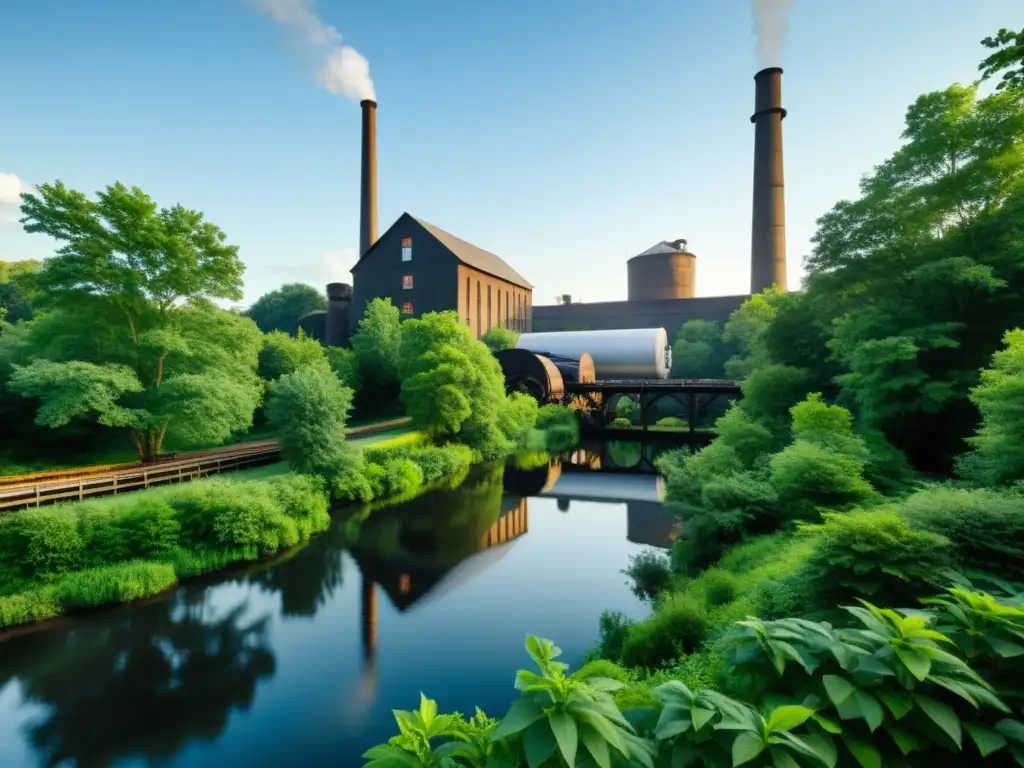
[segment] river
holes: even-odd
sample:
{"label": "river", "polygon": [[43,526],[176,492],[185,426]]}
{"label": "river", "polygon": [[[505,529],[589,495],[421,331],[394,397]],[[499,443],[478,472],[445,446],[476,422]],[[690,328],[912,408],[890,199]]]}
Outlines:
{"label": "river", "polygon": [[269,562],[192,582],[157,598],[68,619],[0,641],[0,766],[94,766],[159,764],[190,767],[239,765],[360,767],[362,752],[396,732],[391,710],[416,708],[420,690],[438,701],[440,710],[472,713],[475,705],[500,718],[514,698],[514,672],[531,664],[523,645],[527,631],[553,639],[574,667],[596,640],[599,615],[607,608],[640,618],[648,610],[631,592],[621,571],[634,553],[671,544],[673,521],[657,501],[661,490],[658,476],[592,471],[593,457],[578,451],[571,461],[527,470],[492,465],[476,467],[457,489],[430,493],[405,503],[376,509],[363,519],[339,513],[330,529],[303,548]]}

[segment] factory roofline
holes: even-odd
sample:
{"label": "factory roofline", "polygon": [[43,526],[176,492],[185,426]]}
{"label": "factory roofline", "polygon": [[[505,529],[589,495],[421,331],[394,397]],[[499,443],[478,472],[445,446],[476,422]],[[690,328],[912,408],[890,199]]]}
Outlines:
{"label": "factory roofline", "polygon": [[[629,260],[637,258],[654,255],[663,254],[673,254],[680,253],[692,255],[686,248],[685,241],[661,241]],[[681,242],[681,246],[676,245]]]}
{"label": "factory roofline", "polygon": [[457,237],[433,224],[404,212],[378,239],[366,252],[352,268],[352,273],[369,256],[390,231],[405,219],[410,219],[415,222],[453,254],[460,263],[523,288],[532,290],[534,286],[498,256]]}

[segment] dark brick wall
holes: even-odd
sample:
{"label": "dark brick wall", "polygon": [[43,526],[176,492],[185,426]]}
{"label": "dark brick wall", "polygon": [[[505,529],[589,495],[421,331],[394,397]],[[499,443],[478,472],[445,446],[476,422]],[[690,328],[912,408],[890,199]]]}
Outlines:
{"label": "dark brick wall", "polygon": [[[349,323],[353,330],[363,316],[366,304],[375,297],[388,298],[401,311],[405,304],[412,304],[412,314],[403,314],[401,318],[418,317],[428,312],[456,309],[458,300],[458,261],[453,255],[411,217],[402,216],[378,241],[365,258],[353,268],[354,290]],[[412,240],[412,259],[407,262],[402,262],[402,241],[407,238]],[[403,288],[404,276],[412,276],[412,288]]]}
{"label": "dark brick wall", "polygon": [[749,296],[736,296],[712,297],[625,302],[610,302],[539,306],[534,306],[532,310],[532,330],[536,332],[581,330],[606,330],[632,328],[664,327],[672,340],[681,324],[693,319],[705,319],[724,323],[728,318]]}

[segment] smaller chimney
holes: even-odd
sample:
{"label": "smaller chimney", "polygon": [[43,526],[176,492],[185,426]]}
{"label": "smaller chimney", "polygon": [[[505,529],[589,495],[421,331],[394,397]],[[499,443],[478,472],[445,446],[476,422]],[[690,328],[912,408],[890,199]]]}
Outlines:
{"label": "smaller chimney", "polygon": [[376,112],[377,105],[374,100],[361,100],[362,116],[361,188],[360,203],[360,248],[359,253],[360,259],[378,239],[377,205]]}

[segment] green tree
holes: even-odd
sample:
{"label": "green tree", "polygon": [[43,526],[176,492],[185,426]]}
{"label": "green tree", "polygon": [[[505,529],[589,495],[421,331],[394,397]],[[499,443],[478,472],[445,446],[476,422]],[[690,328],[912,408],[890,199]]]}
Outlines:
{"label": "green tree", "polygon": [[270,384],[266,412],[268,420],[277,433],[282,457],[297,471],[318,476],[332,482],[350,465],[358,462],[358,458],[345,442],[346,423],[352,404],[352,391],[343,385],[325,360],[314,360],[284,375]]}
{"label": "green tree", "polygon": [[979,66],[982,73],[982,81],[1002,72],[1002,77],[996,87],[999,90],[1024,86],[1024,28],[1016,32],[1002,27],[995,36],[983,39],[980,44],[995,51],[984,59]]}
{"label": "green tree", "polygon": [[284,285],[280,288],[263,295],[245,312],[264,333],[279,331],[292,335],[296,333],[300,319],[311,312],[326,309],[327,301],[322,292],[308,285],[297,283]]}
{"label": "green tree", "polygon": [[11,351],[10,391],[40,400],[37,423],[54,427],[82,418],[129,430],[141,457],[148,460],[159,453],[166,436],[184,443],[214,444],[249,426],[261,393],[255,369],[262,338],[252,321],[212,305],[211,299],[239,299],[243,265],[222,231],[199,214],[180,206],[161,209],[139,189],[117,183],[98,193],[95,201],[57,181],[23,197],[21,220],[27,232],[47,234],[63,244],[39,273],[41,314]]}
{"label": "green tree", "polygon": [[718,323],[711,321],[698,319],[688,321],[679,328],[672,347],[672,365],[670,378],[722,378],[724,373],[724,362],[729,354],[723,338],[722,329]]}
{"label": "green tree", "polygon": [[977,434],[967,440],[975,451],[960,459],[960,472],[968,477],[986,484],[997,484],[1024,479],[1024,330],[1018,328],[1007,332],[1004,338],[1005,348],[993,354],[991,366],[981,372],[981,383],[971,390],[970,399],[981,413],[982,421]]}
{"label": "green tree", "polygon": [[485,456],[496,456],[511,448],[515,437],[533,424],[524,424],[522,416],[529,414],[505,394],[504,379],[498,362],[483,343],[474,339],[466,325],[451,311],[439,313],[428,313],[418,319],[406,320],[402,325],[400,371],[402,401],[415,426],[439,439],[457,440],[477,450]]}
{"label": "green tree", "polygon": [[754,369],[769,362],[768,350],[764,342],[764,336],[776,316],[776,307],[783,295],[778,289],[773,286],[762,293],[753,296],[742,304],[730,317],[724,326],[723,340],[735,345],[738,353],[725,362],[724,371],[727,377],[733,379],[743,379]]}
{"label": "green tree", "polygon": [[399,380],[399,367],[400,347],[402,339],[401,321],[398,309],[387,298],[375,298],[368,303],[351,341],[357,362],[358,377],[369,397],[374,397],[378,400],[397,394]]}
{"label": "green tree", "polygon": [[298,335],[293,337],[282,331],[271,331],[264,336],[263,345],[259,353],[259,362],[258,369],[260,378],[266,381],[272,381],[294,371],[305,364],[326,359],[324,347],[316,340],[305,336],[304,332],[300,329]]}
{"label": "green tree", "polygon": [[354,391],[358,391],[360,387],[358,376],[357,362],[354,351],[350,348],[334,347],[325,347],[324,352],[329,364],[333,371],[343,383]]}
{"label": "green tree", "polygon": [[37,277],[43,263],[36,260],[24,260],[8,262],[0,260],[0,319],[10,323],[31,319],[32,315],[32,301],[38,285]]}
{"label": "green tree", "polygon": [[487,331],[481,339],[493,353],[494,352],[514,348],[518,340],[520,334],[510,329],[499,326],[494,326]]}

